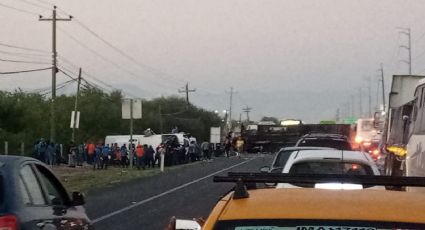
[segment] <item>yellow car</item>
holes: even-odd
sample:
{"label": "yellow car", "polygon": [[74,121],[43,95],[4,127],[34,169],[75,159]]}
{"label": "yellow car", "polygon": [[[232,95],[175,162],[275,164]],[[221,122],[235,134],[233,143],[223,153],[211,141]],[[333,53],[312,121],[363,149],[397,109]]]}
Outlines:
{"label": "yellow car", "polygon": [[[264,189],[246,190],[246,186],[239,180],[238,184],[232,192],[221,198],[206,220],[202,227],[203,230],[369,230],[392,229],[425,229],[425,194],[398,191],[380,190],[335,190],[311,188],[277,189]],[[350,177],[342,176],[344,184],[354,178],[356,183],[376,184],[381,186],[398,184],[402,186],[425,186],[425,180],[421,178],[401,178],[395,179],[383,176],[367,177]],[[243,181],[261,182],[262,180],[255,177],[249,177]],[[305,177],[300,177],[303,183],[307,181],[312,182],[311,178]],[[235,179],[225,180],[219,177],[215,181],[229,182]],[[319,180],[320,183],[330,181],[327,176],[328,180]],[[283,181],[294,182],[293,178],[288,181],[284,177]]]}

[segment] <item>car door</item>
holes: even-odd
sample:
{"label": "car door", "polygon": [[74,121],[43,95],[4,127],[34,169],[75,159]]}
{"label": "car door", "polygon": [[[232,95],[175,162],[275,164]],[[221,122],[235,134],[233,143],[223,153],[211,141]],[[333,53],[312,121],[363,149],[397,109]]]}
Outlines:
{"label": "car door", "polygon": [[39,164],[34,164],[34,167],[37,172],[40,181],[49,205],[51,213],[55,218],[60,219],[60,222],[55,222],[57,229],[77,230],[90,228],[88,219],[82,207],[74,207],[71,200],[68,195],[67,192],[60,182],[53,174],[52,172],[43,165]]}
{"label": "car door", "polygon": [[22,165],[19,171],[18,182],[17,186],[19,191],[16,197],[19,203],[18,206],[19,206],[18,210],[20,221],[21,229],[30,230],[51,230],[58,229],[55,223],[60,223],[60,219],[53,215],[50,207],[46,198],[40,182],[35,171],[31,163],[27,163]]}

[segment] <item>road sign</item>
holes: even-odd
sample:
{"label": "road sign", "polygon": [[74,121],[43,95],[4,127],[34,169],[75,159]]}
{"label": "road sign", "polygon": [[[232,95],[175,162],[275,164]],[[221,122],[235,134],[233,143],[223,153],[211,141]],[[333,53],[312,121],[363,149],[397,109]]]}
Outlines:
{"label": "road sign", "polygon": [[211,127],[210,132],[210,143],[214,143],[215,144],[220,143],[221,137],[220,139],[221,135],[221,131],[220,127]]}
{"label": "road sign", "polygon": [[344,119],[343,122],[345,124],[355,124],[357,122],[357,118],[355,117],[348,117]]}
{"label": "road sign", "polygon": [[74,128],[74,120],[75,122],[75,128],[79,129],[77,128],[79,128],[80,115],[80,111],[77,111],[77,116],[75,120],[75,111],[72,111],[71,113],[71,117],[70,128]]}
{"label": "road sign", "polygon": [[[140,99],[123,99],[122,102],[122,119],[132,119],[130,118],[137,119],[142,119],[142,100]],[[132,117],[131,115],[131,111],[132,109]],[[131,109],[131,104],[132,104],[132,108]]]}

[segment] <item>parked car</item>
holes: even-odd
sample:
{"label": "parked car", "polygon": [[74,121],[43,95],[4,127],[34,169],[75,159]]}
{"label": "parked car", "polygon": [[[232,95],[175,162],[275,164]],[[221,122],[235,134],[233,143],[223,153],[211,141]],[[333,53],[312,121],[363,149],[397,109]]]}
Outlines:
{"label": "parked car", "polygon": [[[282,170],[281,173],[286,173],[299,175],[300,174],[322,174],[345,175],[380,175],[378,167],[368,153],[357,151],[348,151],[332,149],[326,150],[306,150],[292,153]],[[339,184],[327,185],[315,185],[316,187],[321,186],[324,188],[328,187],[354,189],[362,189],[362,186]],[[276,186],[276,188],[285,188],[304,187],[315,186],[311,184],[306,185],[302,184],[293,184],[281,183]],[[385,189],[382,187],[372,187],[375,189]]]}
{"label": "parked car", "polygon": [[85,203],[83,194],[79,192],[73,192],[71,197],[58,179],[46,165],[35,159],[26,157],[10,156],[0,156],[0,229],[5,230],[14,230],[23,229],[27,230],[52,229],[64,229],[71,230],[94,229],[82,205]]}
{"label": "parked car", "polygon": [[300,138],[297,142],[295,146],[298,147],[314,146],[317,147],[328,147],[343,150],[352,150],[351,144],[346,136],[337,134],[315,133],[311,133],[313,134],[307,134]]}

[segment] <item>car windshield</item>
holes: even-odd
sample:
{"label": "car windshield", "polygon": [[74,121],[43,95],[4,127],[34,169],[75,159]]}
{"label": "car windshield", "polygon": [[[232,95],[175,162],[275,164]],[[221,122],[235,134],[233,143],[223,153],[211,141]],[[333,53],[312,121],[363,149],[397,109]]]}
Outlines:
{"label": "car windshield", "polygon": [[273,165],[273,169],[274,168],[284,167],[290,156],[295,150],[284,150],[279,152],[278,152],[274,163]]}
{"label": "car windshield", "polygon": [[325,139],[309,138],[305,138],[307,139],[303,139],[298,145],[299,146],[309,146],[322,147],[326,147],[333,148],[341,150],[352,150],[352,148],[349,142],[345,140],[335,139]]}
{"label": "car windshield", "polygon": [[364,119],[361,123],[361,130],[364,131],[370,131],[374,129],[373,121],[365,120]]}
{"label": "car windshield", "polygon": [[[5,183],[1,188],[7,192],[13,188],[17,204],[31,204],[30,211],[41,210],[44,204],[84,206],[75,216],[87,217],[94,228],[103,230],[128,229],[159,230],[174,216],[178,218],[208,217],[218,199],[235,186],[229,182],[225,185],[214,183],[214,177],[236,172],[252,176],[268,176],[260,183],[246,182],[249,189],[282,185],[290,175],[281,172],[303,155],[316,159],[315,149],[333,149],[338,157],[341,151],[362,153],[362,158],[350,157],[366,164],[329,162],[298,163],[290,170],[304,174],[309,173],[372,175],[405,176],[425,177],[425,0],[0,0],[0,167]],[[48,219],[32,221],[33,225],[60,230],[61,226],[49,226],[60,222],[76,223],[65,219],[74,214],[74,210],[59,210],[55,207],[51,215],[61,213]],[[56,177],[51,187],[35,164],[41,164]],[[24,179],[13,164],[19,165],[28,164]],[[18,227],[36,229],[40,227],[18,223]],[[9,194],[4,194],[4,204],[9,204]],[[404,190],[396,186],[382,188]],[[17,220],[25,220],[17,213]]]}
{"label": "car windshield", "polygon": [[328,160],[330,161],[309,161],[296,163],[291,166],[289,173],[294,174],[333,174],[354,175],[373,175],[373,172],[370,166],[354,162],[348,162],[334,161]]}
{"label": "car windshield", "polygon": [[375,222],[361,221],[356,221],[320,220],[270,220],[239,220],[219,221],[213,230],[381,230],[404,229],[408,230],[419,229],[424,229],[425,225],[421,224],[409,223],[385,222],[373,221]]}

